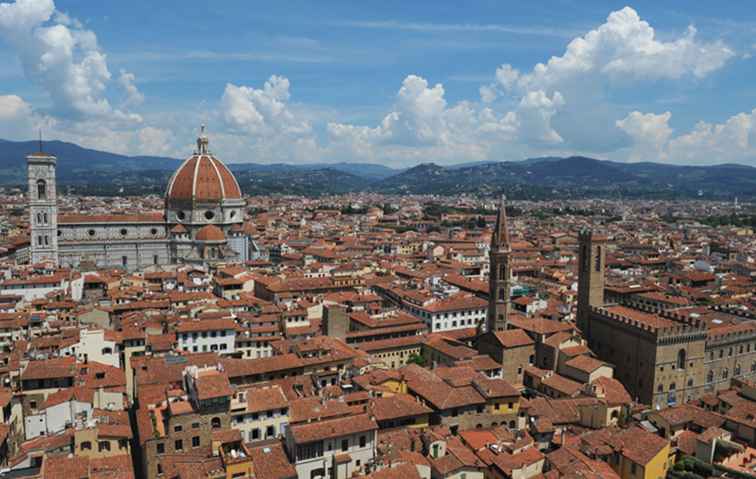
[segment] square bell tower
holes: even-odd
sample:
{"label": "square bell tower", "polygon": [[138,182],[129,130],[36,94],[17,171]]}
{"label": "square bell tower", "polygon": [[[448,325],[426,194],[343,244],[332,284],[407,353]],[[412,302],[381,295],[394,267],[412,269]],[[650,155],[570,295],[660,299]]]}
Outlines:
{"label": "square bell tower", "polygon": [[30,215],[30,263],[35,264],[41,262],[53,262],[57,267],[59,263],[58,250],[56,177],[56,157],[40,151],[27,156],[28,188],[28,196]]}

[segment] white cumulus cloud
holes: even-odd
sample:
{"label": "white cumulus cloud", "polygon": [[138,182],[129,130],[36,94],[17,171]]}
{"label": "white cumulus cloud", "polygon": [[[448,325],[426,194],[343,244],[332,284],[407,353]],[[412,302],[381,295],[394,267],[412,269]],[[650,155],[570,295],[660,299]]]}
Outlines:
{"label": "white cumulus cloud", "polygon": [[134,74],[121,69],[118,81],[124,91],[126,96],[123,104],[125,107],[141,105],[144,101],[144,96],[135,85],[136,78]]}
{"label": "white cumulus cloud", "polygon": [[665,148],[666,144],[673,132],[668,123],[671,117],[671,112],[666,112],[661,114],[643,113],[634,110],[621,120],[616,121],[616,126],[625,132],[632,138],[634,145],[628,159],[632,161],[658,161],[667,159]]}
{"label": "white cumulus cloud", "polygon": [[[530,126],[537,127],[526,136],[532,139],[556,143],[578,150],[608,151],[619,147],[625,139],[613,128],[619,112],[606,97],[616,89],[662,80],[679,81],[684,78],[700,79],[723,67],[734,55],[734,51],[721,41],[708,42],[699,40],[693,27],[677,38],[669,41],[660,40],[652,26],[641,18],[633,8],[627,7],[609,14],[605,23],[570,41],[562,55],[552,57],[544,63],[538,63],[529,71],[522,72],[509,64],[503,64],[495,72],[495,82],[486,87],[498,91],[500,97],[513,99],[520,102],[520,116],[530,118]],[[544,102],[537,99],[552,98],[558,94],[560,101]]]}
{"label": "white cumulus cloud", "polygon": [[297,117],[290,109],[288,103],[290,96],[290,84],[287,78],[275,75],[270,77],[260,89],[252,87],[227,84],[221,100],[221,111],[224,121],[233,129],[253,135],[288,134],[305,134],[310,132],[311,126],[308,122]]}
{"label": "white cumulus cloud", "polygon": [[54,113],[65,118],[89,118],[93,117],[112,118],[118,121],[138,122],[141,117],[114,109],[106,96],[106,89],[111,77],[105,54],[99,47],[95,33],[82,27],[80,23],[55,10],[53,0],[17,0],[12,3],[0,3],[0,36],[15,48],[27,78],[38,84],[50,95]]}
{"label": "white cumulus cloud", "polygon": [[740,113],[729,118],[723,123],[715,123],[699,122],[690,132],[671,139],[667,146],[669,158],[677,163],[702,164],[731,163],[748,163],[752,165],[756,164],[756,108],[751,111]]}
{"label": "white cumulus cloud", "polygon": [[430,85],[426,79],[416,75],[407,75],[398,91],[393,107],[383,118],[379,124],[373,127],[332,122],[327,125],[331,149],[343,155],[351,154],[363,160],[400,162],[421,161],[464,161],[472,159],[485,159],[495,144],[512,140],[517,134],[520,124],[516,113],[497,114],[493,109],[465,101],[449,106],[445,98],[445,91],[442,84]]}
{"label": "white cumulus cloud", "polygon": [[673,129],[669,126],[670,112],[660,114],[632,112],[623,119],[617,122],[617,126],[629,135],[633,141],[629,154],[631,160],[657,161],[664,160],[675,163],[688,164],[707,164],[738,163],[753,164],[756,157],[756,108],[749,112],[745,112],[734,115],[722,123],[699,122],[689,132],[674,136]]}

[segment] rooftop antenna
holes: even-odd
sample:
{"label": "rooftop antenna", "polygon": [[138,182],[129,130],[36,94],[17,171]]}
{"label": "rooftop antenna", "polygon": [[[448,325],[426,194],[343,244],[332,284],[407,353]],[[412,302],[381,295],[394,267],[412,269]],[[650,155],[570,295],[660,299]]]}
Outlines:
{"label": "rooftop antenna", "polygon": [[43,152],[43,149],[42,144],[43,146],[42,137],[42,131],[40,127],[38,134],[39,132],[39,152]]}

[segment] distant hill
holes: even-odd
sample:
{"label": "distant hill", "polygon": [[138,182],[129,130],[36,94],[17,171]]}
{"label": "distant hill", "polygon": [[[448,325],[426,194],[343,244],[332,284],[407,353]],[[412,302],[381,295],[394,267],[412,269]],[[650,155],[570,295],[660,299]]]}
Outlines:
{"label": "distant hill", "polygon": [[[72,143],[57,141],[47,141],[43,143],[43,150],[54,155],[59,159],[57,172],[58,178],[62,183],[73,183],[88,182],[100,173],[112,175],[117,173],[141,171],[145,170],[168,171],[172,172],[179,166],[180,160],[170,158],[150,156],[128,156],[84,148]],[[15,184],[26,183],[26,155],[39,151],[39,145],[37,141],[16,142],[0,140],[0,184]]]}
{"label": "distant hill", "polygon": [[[449,166],[426,163],[402,170],[372,163],[264,164],[229,164],[247,194],[298,194],[317,195],[364,191],[397,194],[428,194],[449,195],[462,193],[484,195],[505,193],[514,199],[570,198],[595,197],[626,198],[688,198],[702,196],[708,198],[756,198],[756,167],[732,164],[709,166],[683,166],[654,163],[622,163],[579,156],[530,158],[520,161],[489,161],[465,163]],[[171,174],[181,163],[180,159],[145,156],[127,156],[84,148],[74,144],[57,141],[44,142],[44,150],[58,156],[58,180],[68,191],[96,194],[121,194],[162,193]],[[0,140],[0,185],[22,185],[26,183],[25,156],[39,149],[37,142],[15,142]]]}
{"label": "distant hill", "polygon": [[418,194],[496,194],[504,192],[513,197],[525,199],[598,196],[619,198],[644,197],[662,198],[709,197],[729,198],[733,196],[752,197],[756,196],[756,168],[741,165],[683,166],[652,163],[623,163],[576,156],[564,158],[553,157],[513,162],[485,163],[459,167],[442,167],[433,163],[422,164],[372,184],[371,190],[389,193]]}
{"label": "distant hill", "polygon": [[235,175],[240,186],[246,194],[255,195],[281,194],[290,195],[317,196],[331,194],[339,194],[363,190],[369,186],[370,180],[333,168],[302,169],[296,168],[265,170],[245,169],[235,171]]}
{"label": "distant hill", "polygon": [[365,179],[372,180],[380,180],[400,173],[402,170],[393,169],[379,164],[361,163],[353,163],[341,162],[339,163],[318,163],[298,165],[280,163],[270,164],[242,163],[235,163],[229,164],[230,168],[235,172],[242,172],[281,173],[293,171],[299,171],[304,172],[308,171],[328,169],[345,173]]}
{"label": "distant hill", "polygon": [[[99,180],[101,175],[109,175],[147,171],[153,176],[160,172],[173,172],[183,160],[173,158],[150,156],[129,156],[85,148],[75,144],[56,140],[43,142],[43,150],[58,157],[58,178],[61,183],[87,183],[96,178]],[[304,165],[240,163],[228,165],[235,172],[246,172],[289,174],[296,176],[308,171],[324,170],[324,169],[346,173],[352,176],[372,180],[382,179],[396,174],[402,171],[377,164],[340,162],[331,164],[322,163]],[[40,149],[37,141],[24,141],[20,142],[0,140],[0,184],[21,184],[26,182],[25,156]]]}

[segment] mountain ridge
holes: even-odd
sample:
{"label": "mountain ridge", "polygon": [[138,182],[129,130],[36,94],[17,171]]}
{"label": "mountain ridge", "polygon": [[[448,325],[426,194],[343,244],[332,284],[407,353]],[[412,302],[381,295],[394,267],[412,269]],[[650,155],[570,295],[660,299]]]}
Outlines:
{"label": "mountain ridge", "polygon": [[[580,156],[558,157],[551,156],[512,161],[481,161],[442,166],[430,161],[402,170],[375,163],[347,162],[300,164],[274,163],[228,163],[247,194],[336,194],[360,191],[395,194],[434,194],[445,195],[462,194],[493,195],[505,192],[511,197],[524,199],[589,197],[662,198],[706,197],[725,198],[736,196],[743,198],[756,197],[756,168],[747,165],[728,163],[705,166],[668,164],[652,162],[625,163]],[[76,144],[59,141],[43,142],[43,149],[58,157],[58,181],[63,185],[76,186],[75,191],[91,191],[100,194],[129,192],[133,194],[161,192],[170,176],[183,160],[157,156],[130,156],[84,148]],[[0,140],[0,185],[24,185],[26,181],[25,156],[39,149],[38,141],[18,142]]]}

